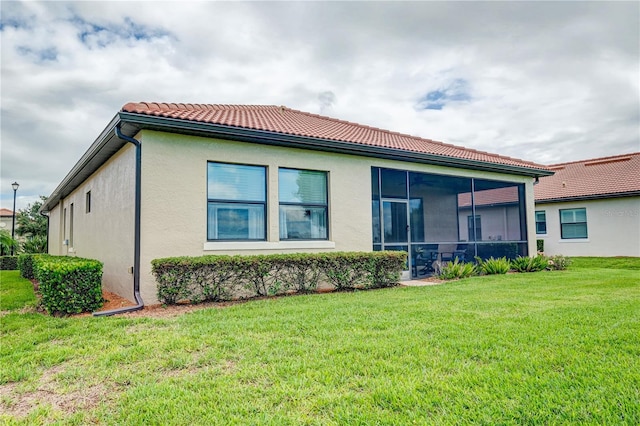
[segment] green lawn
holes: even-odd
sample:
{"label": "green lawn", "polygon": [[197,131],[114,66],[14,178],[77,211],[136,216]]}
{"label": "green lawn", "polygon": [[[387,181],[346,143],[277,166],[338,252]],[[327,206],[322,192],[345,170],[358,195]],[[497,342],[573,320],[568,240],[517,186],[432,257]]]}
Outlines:
{"label": "green lawn", "polygon": [[[182,424],[186,425],[269,424],[365,425],[382,424],[640,424],[640,259],[577,259],[568,271],[471,278],[438,286],[310,295],[255,301],[220,309],[207,309],[167,319],[112,317],[53,318],[31,313],[11,312],[0,317],[0,424]],[[7,272],[1,272],[3,292]]]}
{"label": "green lawn", "polygon": [[35,305],[36,299],[33,290],[33,286],[31,282],[20,277],[19,271],[0,271],[0,311],[9,310],[13,310]]}

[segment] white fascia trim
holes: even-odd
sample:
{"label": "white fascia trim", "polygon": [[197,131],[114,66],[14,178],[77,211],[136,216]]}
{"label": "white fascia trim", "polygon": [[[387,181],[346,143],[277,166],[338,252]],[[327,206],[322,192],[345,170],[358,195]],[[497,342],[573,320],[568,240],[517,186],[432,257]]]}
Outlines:
{"label": "white fascia trim", "polygon": [[208,251],[230,251],[253,250],[287,250],[310,249],[335,249],[335,242],[331,241],[282,241],[276,242],[259,241],[255,242],[205,242],[204,245],[203,250]]}

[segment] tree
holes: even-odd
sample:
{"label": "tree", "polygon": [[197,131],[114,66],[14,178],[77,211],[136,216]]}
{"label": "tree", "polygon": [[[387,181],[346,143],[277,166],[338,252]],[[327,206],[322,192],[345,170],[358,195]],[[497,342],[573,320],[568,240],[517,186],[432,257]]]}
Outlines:
{"label": "tree", "polygon": [[48,198],[44,196],[40,196],[40,200],[28,205],[26,208],[18,211],[16,217],[16,234],[23,237],[21,244],[21,250],[26,253],[45,253],[47,248],[47,217],[40,215],[39,211],[43,203]]}
{"label": "tree", "polygon": [[10,253],[12,248],[17,246],[17,241],[11,237],[11,234],[6,230],[0,230],[0,255],[5,255]]}
{"label": "tree", "polygon": [[16,235],[27,237],[29,239],[39,236],[46,238],[47,236],[47,218],[39,214],[39,210],[48,197],[40,196],[41,200],[28,205],[25,209],[19,210],[16,216]]}

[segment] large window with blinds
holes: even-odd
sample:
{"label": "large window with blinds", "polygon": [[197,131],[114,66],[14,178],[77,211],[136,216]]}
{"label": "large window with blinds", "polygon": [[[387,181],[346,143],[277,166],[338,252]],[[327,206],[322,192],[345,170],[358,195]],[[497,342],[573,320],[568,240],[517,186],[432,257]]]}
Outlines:
{"label": "large window with blinds", "polygon": [[327,173],[323,171],[317,171],[279,168],[279,227],[281,240],[328,240],[328,206],[327,183]]}
{"label": "large window with blinds", "polygon": [[266,179],[266,167],[262,166],[209,162],[207,173],[207,199],[208,203],[207,222],[207,238],[211,241],[266,240],[266,198],[267,194]]}
{"label": "large window with blinds", "polygon": [[561,209],[560,212],[561,236],[562,239],[584,239],[588,238],[587,227],[587,221],[586,208],[578,208],[574,209]]}

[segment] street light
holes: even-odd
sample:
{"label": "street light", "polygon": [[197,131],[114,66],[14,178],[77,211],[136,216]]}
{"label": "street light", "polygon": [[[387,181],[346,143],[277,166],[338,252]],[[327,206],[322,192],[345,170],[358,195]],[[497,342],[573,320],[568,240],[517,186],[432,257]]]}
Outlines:
{"label": "street light", "polygon": [[[15,182],[11,184],[14,192],[13,203],[12,227],[12,239],[16,238],[15,237],[15,221],[16,211],[15,213],[16,207],[16,194],[19,187],[19,183]],[[11,250],[11,254],[13,257],[14,253],[14,247],[12,244]]]}

